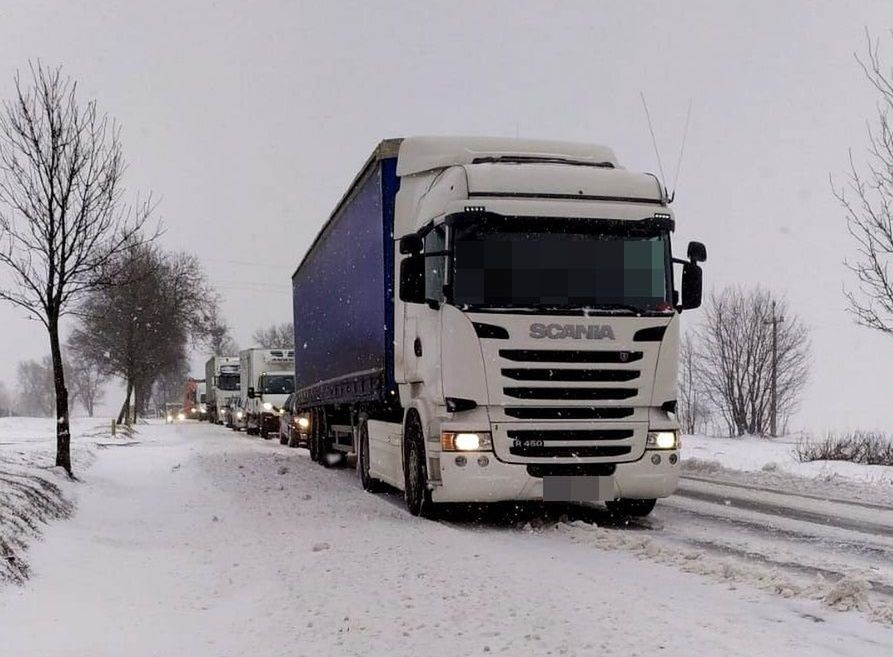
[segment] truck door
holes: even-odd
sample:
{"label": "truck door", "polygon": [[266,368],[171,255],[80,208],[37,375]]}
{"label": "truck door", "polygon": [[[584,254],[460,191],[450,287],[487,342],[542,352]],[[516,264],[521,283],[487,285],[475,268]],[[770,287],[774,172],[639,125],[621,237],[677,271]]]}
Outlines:
{"label": "truck door", "polygon": [[404,304],[405,319],[403,348],[404,370],[407,382],[422,382],[437,389],[432,394],[439,395],[441,381],[440,372],[440,306],[445,300],[443,291],[447,264],[445,228],[439,225],[426,234],[424,241],[424,248],[426,268],[426,298],[430,301],[425,304]]}

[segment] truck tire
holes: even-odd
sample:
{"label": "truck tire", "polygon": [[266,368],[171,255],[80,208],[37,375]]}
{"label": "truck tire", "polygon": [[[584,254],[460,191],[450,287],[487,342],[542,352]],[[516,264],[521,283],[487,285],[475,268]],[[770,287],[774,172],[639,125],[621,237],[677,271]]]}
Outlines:
{"label": "truck tire", "polygon": [[296,431],[292,430],[288,435],[287,444],[289,448],[297,448],[299,445],[299,435]]}
{"label": "truck tire", "polygon": [[317,433],[318,415],[315,408],[310,411],[310,419],[311,423],[310,432],[308,438],[308,448],[311,460],[318,463],[318,444]]}
{"label": "truck tire", "polygon": [[368,492],[373,493],[380,492],[382,488],[382,482],[369,474],[370,462],[369,439],[367,417],[361,416],[358,429],[357,443],[356,447],[357,451],[357,468],[363,489]]}
{"label": "truck tire", "polygon": [[428,482],[423,430],[417,415],[413,414],[408,419],[404,432],[404,497],[408,510],[412,515],[430,519],[435,518],[437,509],[432,500],[431,492],[428,486]]}
{"label": "truck tire", "polygon": [[608,501],[606,503],[608,510],[617,515],[635,517],[644,517],[649,515],[655,507],[657,499],[618,499],[620,500]]}

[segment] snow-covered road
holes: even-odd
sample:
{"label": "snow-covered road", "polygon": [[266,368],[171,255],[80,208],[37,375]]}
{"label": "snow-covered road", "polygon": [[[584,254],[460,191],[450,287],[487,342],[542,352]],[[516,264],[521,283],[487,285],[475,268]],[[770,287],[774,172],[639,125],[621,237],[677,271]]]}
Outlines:
{"label": "snow-covered road", "polygon": [[[659,506],[652,519],[631,525],[617,524],[601,511],[580,511],[561,523],[532,506],[512,515],[498,507],[476,523],[457,517],[437,524],[408,516],[396,495],[365,495],[352,471],[321,469],[299,451],[206,425],[143,426],[136,445],[100,450],[79,491],[75,517],[52,525],[30,553],[33,577],[25,586],[0,589],[0,656],[126,656],[461,655],[500,653],[511,655],[889,655],[893,650],[893,630],[859,612],[840,613],[816,600],[778,595],[753,587],[746,577],[718,577],[712,563],[734,570],[768,555],[827,568],[840,553],[880,583],[890,583],[890,566],[872,570],[890,555],[889,537],[863,530],[890,521],[885,509],[857,509],[846,517],[866,523],[858,528],[823,525],[803,518],[770,520],[756,505],[777,503],[763,492],[693,480],[685,481],[685,494]],[[858,536],[859,549],[836,548],[837,531],[842,545]]]}

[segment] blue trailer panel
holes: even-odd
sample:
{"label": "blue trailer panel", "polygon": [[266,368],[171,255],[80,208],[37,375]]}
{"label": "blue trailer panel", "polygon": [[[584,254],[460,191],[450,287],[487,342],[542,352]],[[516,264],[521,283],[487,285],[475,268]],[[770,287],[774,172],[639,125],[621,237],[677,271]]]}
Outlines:
{"label": "blue trailer panel", "polygon": [[295,339],[295,385],[299,403],[305,405],[382,401],[395,390],[393,371],[394,320],[393,315],[393,236],[394,204],[399,185],[396,169],[398,141],[382,141],[320,232],[292,277]]}

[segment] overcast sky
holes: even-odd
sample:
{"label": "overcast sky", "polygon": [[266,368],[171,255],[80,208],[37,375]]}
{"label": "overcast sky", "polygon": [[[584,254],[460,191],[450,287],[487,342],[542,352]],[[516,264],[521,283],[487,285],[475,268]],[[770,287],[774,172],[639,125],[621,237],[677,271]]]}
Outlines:
{"label": "overcast sky", "polygon": [[[668,176],[675,167],[689,99],[693,107],[675,209],[678,251],[692,238],[708,244],[707,285],[761,284],[785,295],[812,331],[815,363],[798,427],[893,427],[890,378],[893,340],[854,326],[843,308],[844,258],[852,252],[828,178],[844,174],[850,146],[860,159],[876,99],[854,63],[853,53],[864,49],[865,27],[882,36],[887,62],[893,62],[893,2],[658,2],[339,2],[157,2],[6,0],[0,6],[0,96],[9,97],[13,74],[32,58],[63,66],[80,84],[80,91],[123,124],[129,190],[157,193],[166,247],[189,250],[201,257],[238,342],[246,346],[255,327],[291,319],[290,274],[333,206],[378,139],[413,134],[471,134],[553,138],[609,144],[627,167],[655,171],[656,162],[639,95],[646,92]],[[0,304],[0,380],[13,384],[16,361],[44,356],[49,345],[41,327],[10,306]]]}

